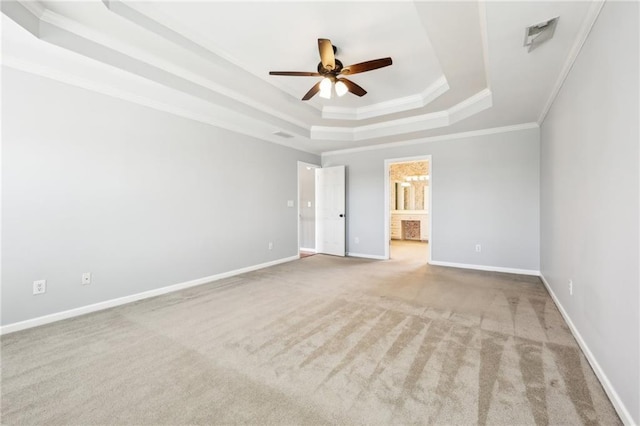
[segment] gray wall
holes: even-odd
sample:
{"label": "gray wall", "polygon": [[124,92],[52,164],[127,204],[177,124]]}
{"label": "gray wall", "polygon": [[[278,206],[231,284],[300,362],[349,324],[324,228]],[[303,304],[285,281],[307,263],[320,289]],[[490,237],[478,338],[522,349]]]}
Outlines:
{"label": "gray wall", "polygon": [[[297,206],[288,209],[286,200],[297,200],[297,161],[320,162],[317,156],[257,140],[4,67],[2,78],[2,325],[208,276],[297,255]],[[32,281],[46,278],[48,288],[45,295],[32,296]],[[93,284],[82,287],[80,283],[82,272],[92,272]],[[269,241],[274,243],[274,250],[268,250]]]}
{"label": "gray wall", "polygon": [[300,248],[315,249],[316,246],[315,241],[315,168],[306,163],[300,163],[298,167],[299,190],[300,210],[300,228],[299,232],[300,242]]}
{"label": "gray wall", "polygon": [[[431,236],[433,261],[533,270],[539,270],[539,129],[528,129],[448,140],[428,141],[424,143],[391,148],[347,153],[339,153],[323,156],[323,166],[345,164],[348,170],[347,191],[347,251],[383,257],[385,242],[384,237],[384,160],[431,154],[432,224]],[[482,244],[482,253],[475,253],[475,244]],[[357,236],[360,244],[354,243]]]}
{"label": "gray wall", "polygon": [[[543,274],[578,331],[631,414],[636,424],[640,423],[639,316],[639,155],[638,105],[639,85],[638,3],[607,2],[541,128],[541,266]],[[568,294],[568,279],[573,280],[573,297]]]}

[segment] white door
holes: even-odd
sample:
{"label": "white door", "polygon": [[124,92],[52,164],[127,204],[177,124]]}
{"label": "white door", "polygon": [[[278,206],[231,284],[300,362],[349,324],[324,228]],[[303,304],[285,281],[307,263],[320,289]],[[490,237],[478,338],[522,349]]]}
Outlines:
{"label": "white door", "polygon": [[317,252],[327,254],[341,256],[345,256],[345,166],[333,166],[335,167],[319,168],[316,169],[316,236]]}

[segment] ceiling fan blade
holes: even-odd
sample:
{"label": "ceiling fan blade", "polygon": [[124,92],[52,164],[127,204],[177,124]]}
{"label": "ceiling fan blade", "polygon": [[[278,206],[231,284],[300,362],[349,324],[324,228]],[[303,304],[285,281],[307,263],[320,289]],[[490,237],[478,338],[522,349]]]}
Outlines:
{"label": "ceiling fan blade", "polygon": [[335,58],[333,45],[329,39],[318,39],[318,46],[322,65],[326,69],[330,71],[335,69]]}
{"label": "ceiling fan blade", "polygon": [[343,68],[340,74],[350,75],[360,73],[377,69],[392,65],[392,59],[389,57],[385,58],[377,59],[356,64],[347,66]]}
{"label": "ceiling fan blade", "polygon": [[360,86],[353,82],[345,78],[341,78],[336,81],[342,81],[347,87],[349,91],[350,92],[358,96],[363,96],[368,92]]}
{"label": "ceiling fan blade", "polygon": [[314,77],[323,76],[319,73],[315,72],[304,72],[282,71],[271,71],[270,70],[269,75],[291,76],[307,76]]}
{"label": "ceiling fan blade", "polygon": [[304,101],[308,100],[314,96],[314,95],[320,91],[320,85],[321,81],[317,83],[304,95],[305,96],[301,99]]}

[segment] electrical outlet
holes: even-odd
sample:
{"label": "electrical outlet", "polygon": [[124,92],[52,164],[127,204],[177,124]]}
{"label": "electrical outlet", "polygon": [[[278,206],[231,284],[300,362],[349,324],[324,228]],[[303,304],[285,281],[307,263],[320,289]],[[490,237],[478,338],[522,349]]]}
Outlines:
{"label": "electrical outlet", "polygon": [[359,244],[360,240],[359,241],[359,237],[355,237],[354,240],[355,244]]}
{"label": "electrical outlet", "polygon": [[480,251],[481,253],[481,246],[480,244],[476,244],[475,249],[475,251],[479,253]]}
{"label": "electrical outlet", "polygon": [[269,242],[268,245],[268,249],[271,250],[273,249],[273,242]]}
{"label": "electrical outlet", "polygon": [[33,282],[33,294],[35,295],[42,294],[46,292],[46,280],[38,280]]}
{"label": "electrical outlet", "polygon": [[573,283],[571,279],[568,280],[568,285],[569,293],[572,297],[573,294]]}
{"label": "electrical outlet", "polygon": [[86,285],[91,284],[91,273],[89,272],[87,272],[82,274],[82,285]]}

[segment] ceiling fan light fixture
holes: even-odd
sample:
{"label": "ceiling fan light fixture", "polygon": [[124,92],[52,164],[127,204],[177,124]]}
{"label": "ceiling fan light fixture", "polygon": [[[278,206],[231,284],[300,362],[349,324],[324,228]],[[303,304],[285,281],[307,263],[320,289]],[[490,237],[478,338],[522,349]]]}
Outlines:
{"label": "ceiling fan light fixture", "polygon": [[319,96],[326,99],[330,99],[331,97],[332,86],[332,82],[330,78],[325,77],[321,82],[320,85],[320,89]]}
{"label": "ceiling fan light fixture", "polygon": [[322,39],[321,37],[318,41],[318,48],[320,55],[320,61],[317,67],[317,72],[287,71],[270,71],[268,75],[289,76],[324,77],[321,81],[315,83],[307,93],[302,98],[303,101],[307,101],[317,94],[321,97],[329,100],[332,96],[333,86],[336,86],[336,95],[341,96],[349,92],[359,97],[366,95],[367,91],[349,79],[345,78],[339,79],[338,77],[342,75],[348,76],[374,70],[392,65],[393,60],[389,57],[372,60],[350,65],[345,68],[339,60],[335,58],[336,48],[329,39]]}
{"label": "ceiling fan light fixture", "polygon": [[336,80],[335,86],[336,94],[340,97],[347,93],[348,91],[348,89],[345,83],[339,80],[337,82]]}

